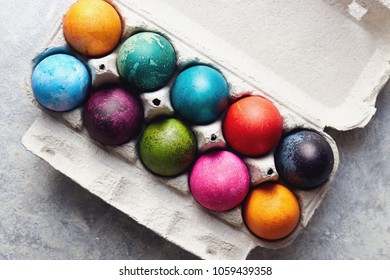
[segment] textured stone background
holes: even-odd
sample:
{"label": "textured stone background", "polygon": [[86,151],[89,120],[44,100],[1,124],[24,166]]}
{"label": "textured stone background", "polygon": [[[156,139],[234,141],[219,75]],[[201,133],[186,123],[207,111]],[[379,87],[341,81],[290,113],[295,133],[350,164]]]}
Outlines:
{"label": "textured stone background", "polygon": [[[26,0],[10,1],[0,0],[0,77],[1,81],[0,92],[0,247],[0,259],[192,259],[197,257],[166,241],[91,194],[55,170],[45,162],[24,149],[20,140],[33,121],[41,112],[29,102],[26,96],[24,83],[32,55],[42,44],[57,20],[72,1]],[[257,248],[249,255],[249,259],[390,259],[390,105],[390,84],[379,95],[377,102],[378,112],[366,128],[346,132],[328,131],[339,145],[341,163],[333,185],[307,227],[291,246],[276,251]]]}

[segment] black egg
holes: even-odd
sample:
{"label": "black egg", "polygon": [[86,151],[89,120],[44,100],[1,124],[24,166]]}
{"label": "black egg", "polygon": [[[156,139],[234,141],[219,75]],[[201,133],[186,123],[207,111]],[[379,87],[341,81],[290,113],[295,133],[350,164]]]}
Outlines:
{"label": "black egg", "polygon": [[328,179],[333,169],[334,163],[334,157],[332,149],[323,136],[315,132],[307,130],[301,130],[290,133],[282,139],[275,152],[275,163],[277,171],[283,180],[295,187],[303,189],[311,189],[319,186]]}

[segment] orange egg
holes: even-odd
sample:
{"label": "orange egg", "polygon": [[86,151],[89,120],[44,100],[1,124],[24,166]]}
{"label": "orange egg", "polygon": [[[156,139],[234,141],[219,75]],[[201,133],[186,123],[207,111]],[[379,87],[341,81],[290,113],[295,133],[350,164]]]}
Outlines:
{"label": "orange egg", "polygon": [[113,50],[117,45],[120,39],[122,32],[122,26],[121,19],[114,7],[105,1],[101,0],[80,0],[71,6],[65,15],[63,21],[63,28],[65,37],[68,43],[77,51],[88,56],[101,56],[106,54]]}
{"label": "orange egg", "polygon": [[300,207],[297,199],[293,192],[283,185],[275,183],[266,183],[268,184],[261,185],[252,190],[244,204],[243,214],[246,225],[254,234],[262,238],[270,240],[275,240],[283,238],[289,235],[296,227],[299,221],[300,213]]}

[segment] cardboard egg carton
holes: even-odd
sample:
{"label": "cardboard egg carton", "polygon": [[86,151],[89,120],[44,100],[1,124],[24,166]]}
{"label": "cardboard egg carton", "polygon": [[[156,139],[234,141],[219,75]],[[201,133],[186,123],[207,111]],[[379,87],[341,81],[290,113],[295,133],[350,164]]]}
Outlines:
{"label": "cardboard egg carton", "polygon": [[[243,259],[256,246],[276,249],[290,245],[307,224],[323,199],[331,184],[339,163],[337,146],[333,139],[323,131],[326,125],[341,130],[364,126],[375,112],[374,103],[377,95],[389,76],[389,36],[390,14],[383,1],[321,1],[313,6],[296,1],[267,1],[257,4],[259,10],[252,11],[256,18],[242,18],[241,33],[235,33],[236,39],[242,43],[243,49],[238,48],[225,33],[216,35],[192,20],[191,16],[158,1],[117,1],[113,3],[122,17],[125,26],[121,42],[116,50],[102,58],[90,58],[77,54],[66,42],[63,35],[61,18],[44,46],[34,58],[32,68],[45,57],[53,53],[64,52],[71,54],[83,61],[89,68],[94,88],[110,83],[122,83],[116,68],[116,57],[120,45],[134,33],[145,30],[158,32],[166,37],[172,44],[177,52],[178,68],[175,75],[190,65],[199,64],[211,65],[221,71],[229,85],[231,99],[235,100],[245,95],[260,95],[272,101],[282,114],[284,122],[284,134],[296,128],[312,129],[323,135],[330,145],[334,154],[335,162],[330,178],[320,187],[310,191],[293,190],[297,196],[301,207],[301,215],[299,225],[288,237],[275,241],[269,241],[256,237],[244,225],[240,206],[227,212],[212,212],[200,206],[191,195],[188,184],[188,172],[175,177],[159,177],[146,170],[138,156],[137,139],[116,147],[102,145],[91,138],[83,125],[81,107],[66,113],[52,112],[44,109],[41,117],[35,121],[23,138],[24,146],[89,191],[171,242],[205,259]],[[175,115],[169,96],[174,77],[167,85],[158,91],[139,94],[144,108],[146,123],[158,115]],[[277,181],[279,176],[275,167],[273,153],[271,152],[261,157],[244,159],[250,172],[252,187],[267,181]],[[209,125],[191,127],[196,136],[200,153],[216,147],[227,148],[221,127],[221,119]],[[261,36],[272,42],[249,36],[244,28],[253,26],[263,29],[259,19],[267,20],[269,25]],[[236,8],[224,10],[226,30],[234,32],[239,23],[227,21]],[[250,44],[266,44],[259,47],[275,60],[273,65],[263,55],[251,52]],[[292,40],[298,43],[301,38],[313,54],[290,45]],[[277,24],[271,16],[276,9],[285,22]],[[287,66],[295,66],[291,73],[285,71],[278,55],[282,58]],[[32,94],[29,74],[27,80],[30,98],[39,107]],[[360,59],[357,71],[351,63]],[[300,31],[295,33],[290,30],[295,26],[300,26]],[[202,15],[206,21],[208,11],[206,7]],[[349,91],[345,91],[346,87],[343,83],[349,84]],[[335,80],[335,71],[341,80]],[[311,91],[317,86],[318,93]],[[344,67],[345,71],[337,72]]]}

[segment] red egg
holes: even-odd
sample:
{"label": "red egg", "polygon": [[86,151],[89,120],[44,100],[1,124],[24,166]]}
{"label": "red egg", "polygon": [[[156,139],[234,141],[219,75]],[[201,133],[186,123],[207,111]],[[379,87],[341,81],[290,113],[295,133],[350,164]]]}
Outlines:
{"label": "red egg", "polygon": [[259,96],[249,96],[240,99],[231,105],[228,110],[223,121],[223,131],[225,139],[232,149],[246,156],[258,156],[266,153],[273,149],[281,138],[283,126],[283,119],[279,111],[271,101]]}

